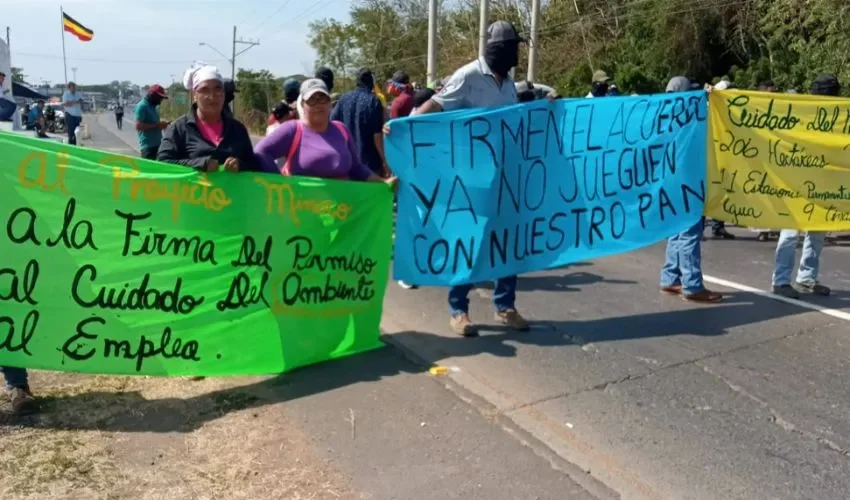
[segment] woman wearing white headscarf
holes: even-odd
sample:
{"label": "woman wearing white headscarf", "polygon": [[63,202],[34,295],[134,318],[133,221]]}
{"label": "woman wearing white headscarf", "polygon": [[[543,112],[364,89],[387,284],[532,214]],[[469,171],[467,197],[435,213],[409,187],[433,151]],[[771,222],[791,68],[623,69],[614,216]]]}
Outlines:
{"label": "woman wearing white headscarf", "polygon": [[224,79],[215,67],[207,65],[191,68],[184,76],[184,85],[191,86],[193,105],[187,114],[176,120],[166,129],[158,155],[156,160],[188,166],[200,171],[213,172],[222,169],[235,172],[249,170],[257,171],[258,166],[253,153],[253,148],[248,131],[244,125],[229,114],[224,112],[225,99]]}

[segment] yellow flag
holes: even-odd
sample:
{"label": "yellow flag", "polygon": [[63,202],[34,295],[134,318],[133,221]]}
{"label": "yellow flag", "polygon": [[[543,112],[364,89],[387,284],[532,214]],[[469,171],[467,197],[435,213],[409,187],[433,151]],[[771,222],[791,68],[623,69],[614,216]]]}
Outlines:
{"label": "yellow flag", "polygon": [[383,107],[387,107],[387,97],[381,89],[377,84],[375,84],[373,89],[374,93],[378,98],[381,102]]}

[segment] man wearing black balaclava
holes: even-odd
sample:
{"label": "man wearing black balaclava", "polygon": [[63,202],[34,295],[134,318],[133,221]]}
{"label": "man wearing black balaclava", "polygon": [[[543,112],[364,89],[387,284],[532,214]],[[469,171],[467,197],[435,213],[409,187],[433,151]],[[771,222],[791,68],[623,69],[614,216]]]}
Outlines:
{"label": "man wearing black balaclava", "polygon": [[383,138],[384,110],[380,100],[373,94],[374,84],[374,77],[371,71],[367,69],[361,69],[357,76],[357,85],[354,90],[342,95],[331,113],[331,120],[342,122],[349,131],[361,164],[370,168],[377,175],[388,178],[389,174],[384,158]]}
{"label": "man wearing black balaclava", "polygon": [[[520,43],[524,41],[518,34],[514,26],[504,21],[496,21],[488,27],[486,45],[483,57],[471,62],[457,70],[439,93],[417,109],[417,114],[472,108],[483,108],[507,106],[517,103],[516,85],[509,75],[510,70],[518,64]],[[529,329],[528,324],[515,308],[516,276],[507,276],[496,281],[493,297],[496,321],[514,330],[525,331]],[[462,285],[449,288],[448,300],[451,317],[450,326],[457,334],[467,337],[476,336],[479,330],[470,319],[468,313],[469,303],[468,294],[473,285]]]}

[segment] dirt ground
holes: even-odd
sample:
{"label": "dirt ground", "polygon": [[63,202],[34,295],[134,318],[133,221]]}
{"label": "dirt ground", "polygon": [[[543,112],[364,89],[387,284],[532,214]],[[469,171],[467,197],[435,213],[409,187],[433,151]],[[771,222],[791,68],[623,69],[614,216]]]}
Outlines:
{"label": "dirt ground", "polygon": [[366,498],[350,490],[347,480],[311,452],[310,439],[288,424],[281,403],[269,397],[276,385],[286,384],[284,376],[276,379],[223,378],[195,381],[183,378],[108,377],[37,372],[31,375],[31,386],[42,401],[43,413],[23,418],[0,414],[0,498],[52,500],[65,499],[170,499],[343,499]]}

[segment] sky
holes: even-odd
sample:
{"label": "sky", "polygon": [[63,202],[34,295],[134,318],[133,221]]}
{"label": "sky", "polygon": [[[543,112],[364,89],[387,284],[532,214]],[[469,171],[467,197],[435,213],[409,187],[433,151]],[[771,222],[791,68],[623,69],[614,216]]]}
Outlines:
{"label": "sky", "polygon": [[[237,68],[266,69],[279,76],[313,72],[315,52],[308,44],[308,24],[314,20],[332,17],[346,21],[351,0],[0,0],[0,29],[5,37],[5,25],[11,28],[10,44],[12,65],[23,68],[28,82],[33,84],[64,82],[60,4],[67,14],[94,32],[93,40],[83,43],[68,33],[64,34],[69,81],[74,79],[72,68],[77,68],[76,82],[83,85],[128,80],[140,85],[158,83],[165,85],[181,80],[183,73],[195,59],[216,65],[225,76],[230,76],[233,24],[237,24],[237,37],[261,42],[236,58]],[[201,43],[205,43],[224,53],[224,57]],[[237,52],[247,47],[237,44]]]}

